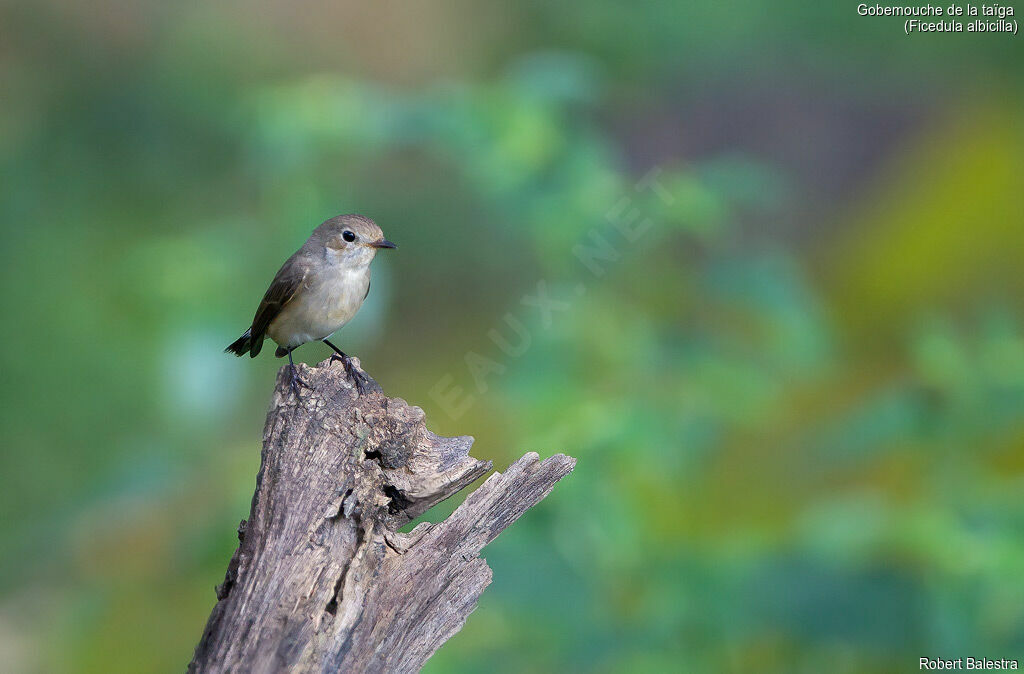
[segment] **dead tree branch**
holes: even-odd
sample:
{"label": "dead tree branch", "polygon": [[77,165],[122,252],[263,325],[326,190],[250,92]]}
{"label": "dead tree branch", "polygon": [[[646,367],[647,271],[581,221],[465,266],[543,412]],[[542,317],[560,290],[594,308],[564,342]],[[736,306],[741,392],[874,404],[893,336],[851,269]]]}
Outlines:
{"label": "dead tree branch", "polygon": [[541,462],[535,453],[526,454],[502,473],[495,472],[449,517],[440,524],[421,524],[405,535],[396,530],[491,470],[491,464],[468,456],[472,437],[441,438],[426,429],[422,410],[376,390],[359,397],[340,366],[325,362],[314,368],[300,365],[300,376],[311,386],[297,399],[290,391],[285,367],[280,372],[265,426],[261,465],[248,521],[239,526],[239,542],[188,672],[414,672],[461,627],[491,579],[491,571],[479,553],[497,535],[548,494],[556,482],[572,470],[576,459],[558,454]]}

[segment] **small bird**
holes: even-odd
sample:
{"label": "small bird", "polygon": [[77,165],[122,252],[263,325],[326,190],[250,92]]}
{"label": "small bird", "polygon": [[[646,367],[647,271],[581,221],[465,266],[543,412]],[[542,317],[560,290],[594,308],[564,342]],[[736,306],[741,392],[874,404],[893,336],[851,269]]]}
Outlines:
{"label": "small bird", "polygon": [[350,357],[328,340],[333,333],[348,323],[358,311],[368,294],[370,286],[370,265],[378,250],[398,248],[395,244],[384,238],[382,230],[372,219],[357,214],[344,214],[329,219],[316,228],[306,242],[280,268],[263,297],[250,327],[224,351],[240,356],[247,354],[254,358],[261,350],[265,337],[269,337],[278,344],[275,357],[288,356],[292,389],[297,396],[300,385],[309,387],[297,374],[292,356],[293,349],[308,342],[321,341],[334,351],[330,360],[340,360],[360,393],[364,393],[367,382],[365,375],[353,367]]}

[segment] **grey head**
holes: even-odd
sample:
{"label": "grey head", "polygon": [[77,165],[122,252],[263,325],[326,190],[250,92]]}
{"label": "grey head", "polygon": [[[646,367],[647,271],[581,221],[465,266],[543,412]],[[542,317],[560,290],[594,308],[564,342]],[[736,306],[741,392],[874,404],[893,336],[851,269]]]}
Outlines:
{"label": "grey head", "polygon": [[329,219],[316,228],[306,245],[312,247],[309,253],[324,255],[330,263],[356,267],[368,266],[378,250],[398,248],[395,244],[385,238],[381,229],[372,219],[356,214],[344,214]]}

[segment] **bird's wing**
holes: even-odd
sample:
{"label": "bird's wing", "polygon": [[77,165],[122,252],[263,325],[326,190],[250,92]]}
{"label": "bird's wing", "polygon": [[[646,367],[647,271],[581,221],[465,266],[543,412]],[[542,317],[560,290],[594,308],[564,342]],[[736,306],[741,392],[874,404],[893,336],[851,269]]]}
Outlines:
{"label": "bird's wing", "polygon": [[302,286],[308,275],[308,269],[306,265],[300,263],[296,256],[292,256],[279,270],[266,292],[255,314],[252,325],[252,336],[254,343],[257,339],[262,342],[266,329]]}
{"label": "bird's wing", "polygon": [[363,300],[365,301],[365,300],[368,296],[370,290],[370,286],[371,284],[369,280],[367,283],[367,288],[364,294]]}

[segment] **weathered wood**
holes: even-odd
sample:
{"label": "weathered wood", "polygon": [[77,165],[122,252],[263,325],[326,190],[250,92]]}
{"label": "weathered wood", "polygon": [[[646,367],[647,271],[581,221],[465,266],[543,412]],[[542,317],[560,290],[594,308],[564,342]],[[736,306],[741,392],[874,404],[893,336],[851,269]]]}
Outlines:
{"label": "weathered wood", "polygon": [[469,457],[471,437],[443,438],[426,430],[423,410],[373,390],[359,397],[341,367],[327,361],[314,368],[299,364],[300,375],[309,385],[297,399],[288,387],[287,367],[281,369],[265,427],[262,460],[249,518],[239,526],[240,543],[231,560],[214,608],[189,668],[189,672],[414,672],[463,625],[492,576],[488,565],[478,556],[482,548],[549,492],[576,465],[573,458],[558,454],[541,462],[535,453],[527,453],[502,474],[495,472],[443,523],[419,525],[406,535],[396,530],[488,472],[492,464]]}

